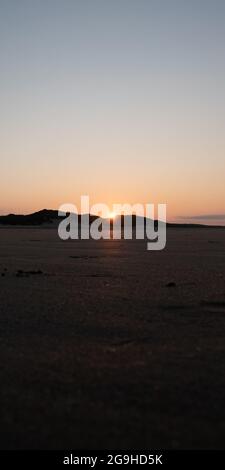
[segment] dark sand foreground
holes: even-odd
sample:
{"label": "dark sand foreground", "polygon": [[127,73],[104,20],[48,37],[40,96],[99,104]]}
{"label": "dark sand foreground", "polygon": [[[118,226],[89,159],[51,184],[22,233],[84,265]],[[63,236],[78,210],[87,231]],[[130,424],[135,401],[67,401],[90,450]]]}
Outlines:
{"label": "dark sand foreground", "polygon": [[59,241],[55,229],[35,228],[0,228],[0,349],[1,357],[0,380],[0,445],[2,449],[31,448],[39,449],[86,448],[225,448],[225,230],[213,229],[169,229],[167,247],[163,252],[147,252],[145,241]]}

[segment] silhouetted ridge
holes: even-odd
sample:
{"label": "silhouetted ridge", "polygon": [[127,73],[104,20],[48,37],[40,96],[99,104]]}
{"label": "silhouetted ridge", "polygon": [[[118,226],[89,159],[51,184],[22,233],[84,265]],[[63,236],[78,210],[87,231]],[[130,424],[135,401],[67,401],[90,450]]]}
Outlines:
{"label": "silhouetted ridge", "polygon": [[[52,210],[44,209],[37,212],[31,214],[25,215],[10,214],[4,216],[0,216],[0,225],[10,225],[33,226],[37,226],[45,224],[53,224],[53,222],[59,222],[63,220],[63,217],[58,217],[58,210]],[[182,224],[171,223],[167,223],[167,227],[182,228],[202,228],[207,227],[216,228],[225,228],[222,226],[214,226],[199,224],[194,224],[192,223],[188,224],[180,223]],[[137,224],[140,224],[142,219],[140,216],[132,215],[132,227],[135,228]],[[92,223],[98,216],[89,214],[89,222]],[[124,224],[125,216],[121,215],[121,227],[123,228]],[[81,216],[82,215],[78,214],[78,222],[81,223]],[[156,229],[158,225],[157,219],[154,222]],[[111,219],[111,227],[113,226],[113,222]],[[146,218],[144,218],[144,223],[146,223]]]}
{"label": "silhouetted ridge", "polygon": [[47,210],[45,209],[31,214],[25,215],[21,215],[11,214],[4,216],[0,216],[0,224],[9,225],[41,225],[44,223],[52,223],[53,221],[54,220],[58,218],[58,211],[52,210]]}
{"label": "silhouetted ridge", "polygon": [[[58,215],[58,211],[56,210],[52,210],[44,209],[37,212],[31,214],[25,215],[21,215],[11,214],[4,216],[0,216],[0,224],[9,225],[36,225],[51,224],[55,221],[59,221],[63,220],[63,217],[59,217]],[[90,223],[97,218],[97,216],[91,215],[90,216]],[[79,224],[81,220],[81,216],[79,213],[78,218]]]}

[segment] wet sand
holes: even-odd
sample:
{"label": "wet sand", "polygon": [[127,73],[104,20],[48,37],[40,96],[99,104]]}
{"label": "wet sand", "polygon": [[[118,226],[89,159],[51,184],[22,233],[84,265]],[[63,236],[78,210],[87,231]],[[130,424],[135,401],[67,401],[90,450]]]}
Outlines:
{"label": "wet sand", "polygon": [[169,229],[166,249],[161,252],[147,252],[145,241],[59,241],[55,229],[37,228],[0,228],[0,351],[1,357],[0,380],[0,449],[55,449],[72,448],[76,449],[163,448],[225,448],[225,230],[213,229]]}

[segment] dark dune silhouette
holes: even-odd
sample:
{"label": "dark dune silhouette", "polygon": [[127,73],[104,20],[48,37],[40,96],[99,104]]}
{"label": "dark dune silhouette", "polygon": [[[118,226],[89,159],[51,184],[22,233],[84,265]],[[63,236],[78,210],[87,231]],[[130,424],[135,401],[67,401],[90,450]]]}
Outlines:
{"label": "dark dune silhouette", "polygon": [[[58,210],[53,210],[44,209],[37,212],[26,215],[15,214],[11,214],[3,216],[0,216],[0,224],[9,225],[31,225],[31,226],[47,224],[51,224],[55,221],[61,221],[63,218],[58,216]],[[90,214],[90,223],[98,217]],[[81,216],[79,213],[78,218],[79,224],[81,220]]]}
{"label": "dark dune silhouette", "polygon": [[[58,216],[58,210],[52,210],[44,209],[27,215],[11,214],[0,216],[0,225],[12,225],[33,226],[37,226],[47,224],[52,224],[57,221],[60,222],[63,218]],[[212,227],[204,224],[182,223],[167,223],[167,227],[186,228],[191,228]],[[141,219],[141,217],[132,214],[132,223],[134,228]],[[89,222],[92,223],[97,217],[96,215],[89,214]],[[126,216],[121,215],[121,224],[123,228],[125,218]],[[78,214],[78,222],[81,223],[81,216],[82,215]],[[159,221],[155,220],[156,227]],[[216,226],[222,228],[224,226]]]}

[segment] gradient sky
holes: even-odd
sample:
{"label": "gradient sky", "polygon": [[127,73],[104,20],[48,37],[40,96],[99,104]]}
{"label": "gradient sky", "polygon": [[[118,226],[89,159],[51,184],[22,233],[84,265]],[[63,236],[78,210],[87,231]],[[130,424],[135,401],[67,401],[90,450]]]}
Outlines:
{"label": "gradient sky", "polygon": [[63,203],[79,204],[80,194],[90,194],[91,202],[120,203],[167,203],[169,220],[198,220],[198,216],[212,223],[225,222],[225,0],[5,0],[0,0],[0,156],[1,160],[0,183],[0,213],[16,212],[25,213],[44,208],[56,208]]}

